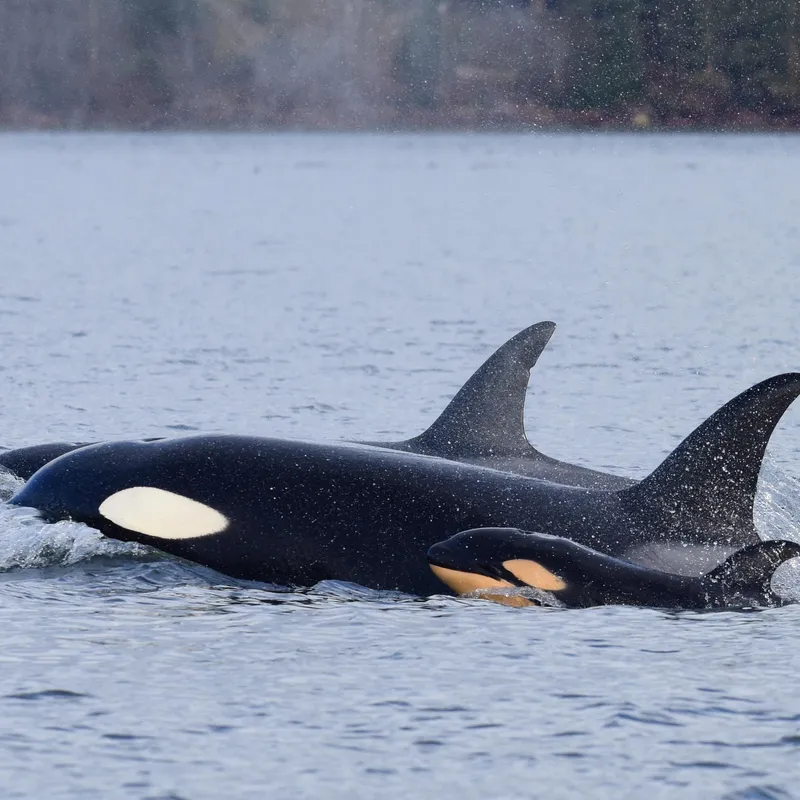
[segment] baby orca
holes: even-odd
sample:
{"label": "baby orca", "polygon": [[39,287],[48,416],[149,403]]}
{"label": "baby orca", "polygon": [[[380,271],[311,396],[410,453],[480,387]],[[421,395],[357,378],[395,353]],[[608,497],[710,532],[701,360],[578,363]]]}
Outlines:
{"label": "baby orca", "polygon": [[[779,540],[761,542],[741,548],[711,572],[696,577],[686,577],[643,567],[599,552],[565,538],[511,528],[478,528],[462,532],[431,547],[427,555],[430,568],[448,587],[460,594],[523,587],[549,593],[564,606],[577,608],[613,604],[689,609],[734,608],[781,605],[783,601],[771,588],[771,581],[777,566],[800,555],[800,543]],[[519,594],[495,592],[484,594],[488,599],[514,606],[537,605],[535,601]]]}

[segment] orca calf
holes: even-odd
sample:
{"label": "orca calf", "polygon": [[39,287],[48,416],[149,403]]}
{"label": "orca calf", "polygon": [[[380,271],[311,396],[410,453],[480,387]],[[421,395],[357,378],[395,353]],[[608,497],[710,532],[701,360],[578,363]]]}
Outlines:
{"label": "orca calf", "polygon": [[432,571],[451,589],[460,594],[480,593],[487,598],[503,604],[519,606],[538,605],[536,601],[519,594],[485,593],[492,590],[526,586],[550,594],[563,606],[577,608],[613,604],[689,609],[726,608],[781,605],[782,600],[771,588],[772,575],[782,563],[800,555],[800,544],[789,541],[766,541],[750,545],[734,553],[718,567],[700,577],[687,577],[646,568],[604,554],[561,537],[506,528],[485,528],[462,532],[429,548],[427,558]]}
{"label": "orca calf", "polygon": [[[635,484],[634,480],[563,462],[545,455],[533,448],[526,437],[524,425],[524,409],[530,373],[555,330],[555,323],[541,322],[518,333],[492,354],[459,391],[441,414],[425,432],[413,438],[397,442],[362,442],[383,448],[434,456],[463,463],[478,465],[566,484],[598,489],[620,489]],[[91,444],[85,443],[54,443],[0,452],[0,465],[25,481],[45,464],[62,454]]]}
{"label": "orca calf", "polygon": [[422,595],[441,593],[441,585],[428,567],[425,554],[434,543],[466,529],[492,526],[518,528],[554,534],[641,566],[695,576],[720,563],[735,550],[759,541],[752,517],[759,470],[769,438],[780,417],[800,392],[800,373],[770,378],[744,392],[703,423],[646,480],[620,491],[585,489],[417,454],[355,444],[321,444],[238,436],[199,436],[149,442],[114,442],[89,446],[64,454],[38,471],[9,502],[37,509],[46,520],[71,519],[88,524],[113,538],[138,541],[237,577],[294,585],[309,585],[325,579],[345,580],[378,589],[395,589]]}

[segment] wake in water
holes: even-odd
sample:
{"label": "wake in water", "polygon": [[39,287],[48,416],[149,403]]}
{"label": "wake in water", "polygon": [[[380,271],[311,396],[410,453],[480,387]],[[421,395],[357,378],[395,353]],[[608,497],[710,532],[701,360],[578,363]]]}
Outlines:
{"label": "wake in water", "polygon": [[[119,556],[143,556],[149,549],[139,545],[114,541],[103,536],[99,532],[79,523],[63,522],[48,525],[32,510],[2,504],[0,508],[0,572],[56,566],[69,566],[98,557]],[[0,470],[0,501],[6,501],[25,483],[8,472]]]}

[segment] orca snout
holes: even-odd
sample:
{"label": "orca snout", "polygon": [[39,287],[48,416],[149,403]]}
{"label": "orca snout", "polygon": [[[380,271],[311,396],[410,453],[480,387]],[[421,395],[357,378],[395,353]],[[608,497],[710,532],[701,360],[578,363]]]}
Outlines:
{"label": "orca snout", "polygon": [[97,519],[100,505],[108,494],[115,490],[124,477],[112,480],[103,468],[103,462],[97,455],[113,449],[111,444],[89,446],[64,454],[43,466],[32,475],[23,487],[10,498],[9,504],[35,509],[44,520],[54,522],[69,519],[91,524]]}
{"label": "orca snout", "polygon": [[469,569],[473,567],[467,553],[463,548],[453,547],[450,539],[437,543],[430,547],[427,553],[427,559],[430,565],[444,568],[455,569]]}
{"label": "orca snout", "polygon": [[77,502],[68,496],[68,493],[60,491],[50,481],[45,482],[29,482],[13,495],[9,500],[8,504],[34,509],[39,517],[49,524],[65,520],[83,521],[89,514],[86,502]]}
{"label": "orca snout", "polygon": [[439,567],[483,574],[488,577],[503,578],[502,560],[507,548],[509,535],[517,532],[512,529],[482,528],[463,531],[430,547],[427,556],[430,565]]}

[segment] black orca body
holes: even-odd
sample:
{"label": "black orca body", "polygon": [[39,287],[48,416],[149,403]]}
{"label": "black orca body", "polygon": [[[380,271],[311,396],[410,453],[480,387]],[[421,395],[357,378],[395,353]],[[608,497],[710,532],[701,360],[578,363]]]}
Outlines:
{"label": "black orca body", "polygon": [[[6,470],[22,480],[27,480],[36,472],[44,466],[62,455],[97,443],[56,442],[13,449],[0,452],[0,467]],[[160,440],[155,438],[149,438],[141,440],[146,442]]]}
{"label": "black orca body", "polygon": [[[335,445],[233,436],[196,436],[150,443],[115,442],[85,447],[62,456],[39,470],[9,502],[38,509],[47,520],[72,519],[94,527],[112,538],[138,541],[236,577],[292,585],[309,585],[325,579],[345,580],[378,589],[396,589],[416,594],[432,594],[441,590],[424,559],[430,545],[462,529],[495,524],[541,528],[544,515],[563,528],[565,515],[583,528],[575,536],[591,535],[581,516],[614,513],[608,505],[614,494],[562,486],[440,459],[359,445]],[[143,489],[141,506],[109,511],[107,501],[131,489]],[[175,530],[163,530],[143,506],[155,507],[163,500],[162,518],[175,520]],[[186,498],[190,504],[184,518],[166,506],[180,506]],[[594,496],[599,496],[602,506],[594,508]],[[204,512],[212,519],[206,526]]]}
{"label": "black orca body", "polygon": [[[772,590],[771,581],[777,566],[800,555],[800,544],[789,541],[768,541],[750,545],[736,552],[713,571],[697,577],[687,577],[646,568],[604,554],[564,538],[514,529],[486,528],[462,532],[430,548],[427,557],[432,570],[448,587],[462,594],[515,587],[528,587],[551,594],[562,605],[576,608],[613,604],[689,609],[725,608],[781,605],[782,599]],[[511,605],[537,605],[519,594],[486,594],[489,599]]]}
{"label": "black orca body", "polygon": [[[599,489],[621,489],[633,485],[636,481],[553,459],[532,448],[526,436],[524,426],[524,409],[530,373],[555,330],[555,323],[541,322],[522,331],[504,344],[475,372],[432,425],[418,437],[398,442],[364,442],[378,447],[438,457],[570,485]],[[66,452],[88,446],[84,443],[56,443],[23,448],[0,453],[0,465],[25,481],[44,464]]]}
{"label": "black orca body", "polygon": [[56,458],[86,445],[86,443],[56,442],[14,449],[0,452],[0,466],[17,477],[26,480],[45,465]]}
{"label": "black orca body", "polygon": [[739,395],[700,426],[646,480],[621,491],[596,490],[564,485],[443,459],[361,445],[322,444],[233,436],[199,436],[151,442],[115,442],[90,446],[63,455],[40,469],[9,502],[38,509],[47,520],[71,519],[85,523],[114,538],[138,541],[237,577],[305,586],[327,578],[350,581],[378,589],[396,589],[417,594],[439,593],[442,587],[427,566],[426,551],[435,543],[466,529],[493,526],[519,528],[553,534],[650,568],[696,575],[718,564],[735,550],[759,541],[752,517],[759,470],[769,436],[786,408],[800,393],[800,373],[770,378]]}

